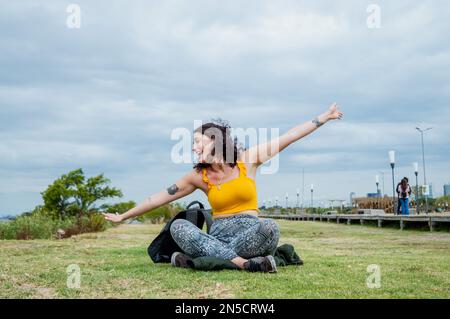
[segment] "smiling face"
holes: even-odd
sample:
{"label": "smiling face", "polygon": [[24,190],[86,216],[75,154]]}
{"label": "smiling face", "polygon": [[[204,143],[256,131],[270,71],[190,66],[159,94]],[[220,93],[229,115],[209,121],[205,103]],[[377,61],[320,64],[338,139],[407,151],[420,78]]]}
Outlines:
{"label": "smiling face", "polygon": [[195,133],[194,134],[194,139],[192,151],[196,154],[197,154],[199,163],[211,163],[213,158],[211,154],[212,151],[214,147],[214,140],[207,136],[198,132],[197,132]]}
{"label": "smiling face", "polygon": [[229,126],[223,126],[212,123],[206,123],[194,130],[192,150],[198,157],[198,164],[202,164],[208,166],[214,163],[229,163],[235,165],[238,157],[238,150],[231,136]]}

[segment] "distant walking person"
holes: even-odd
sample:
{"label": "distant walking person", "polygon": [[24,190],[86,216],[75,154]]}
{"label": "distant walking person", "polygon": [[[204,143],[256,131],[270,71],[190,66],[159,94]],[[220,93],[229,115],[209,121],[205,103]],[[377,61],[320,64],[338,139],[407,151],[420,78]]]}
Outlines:
{"label": "distant walking person", "polygon": [[396,188],[397,194],[398,195],[397,198],[398,199],[397,203],[397,207],[396,214],[399,215],[401,214],[401,184],[403,180],[406,180],[407,183],[409,183],[409,179],[406,177],[405,177],[397,184]]}
{"label": "distant walking person", "polygon": [[408,182],[408,180],[405,176],[400,183],[397,188],[397,192],[399,196],[399,198],[401,209],[401,214],[404,215],[409,215],[409,198],[412,192],[411,188]]}
{"label": "distant walking person", "polygon": [[[401,212],[401,206],[400,195],[400,191],[399,191],[401,187],[401,181],[397,184],[396,188],[397,196],[397,206],[396,213],[398,216]],[[402,180],[403,182],[403,179]]]}

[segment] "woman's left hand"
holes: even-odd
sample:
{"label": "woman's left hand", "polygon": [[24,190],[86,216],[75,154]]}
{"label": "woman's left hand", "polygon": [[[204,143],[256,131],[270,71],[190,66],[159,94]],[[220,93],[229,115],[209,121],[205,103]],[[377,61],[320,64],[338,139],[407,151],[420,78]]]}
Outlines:
{"label": "woman's left hand", "polygon": [[328,111],[328,116],[330,120],[341,119],[342,119],[343,115],[344,115],[343,113],[339,111],[339,109],[337,105],[337,103],[333,103],[330,107]]}
{"label": "woman's left hand", "polygon": [[120,215],[117,213],[113,214],[107,213],[103,213],[105,220],[111,221],[112,222],[119,223],[123,221],[122,215]]}

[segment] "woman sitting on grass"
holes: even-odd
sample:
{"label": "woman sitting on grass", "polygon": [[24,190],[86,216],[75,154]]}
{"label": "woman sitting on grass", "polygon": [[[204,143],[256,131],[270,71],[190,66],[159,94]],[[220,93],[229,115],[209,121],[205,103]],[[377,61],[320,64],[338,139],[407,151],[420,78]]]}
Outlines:
{"label": "woman sitting on grass", "polygon": [[259,219],[255,177],[257,168],[291,144],[309,134],[328,121],[342,118],[342,114],[334,103],[329,110],[310,121],[294,127],[282,136],[240,152],[231,137],[229,126],[212,123],[207,123],[195,129],[193,151],[198,155],[199,161],[191,171],[166,190],[156,193],[137,206],[121,215],[105,214],[106,219],[115,222],[121,222],[129,218],[135,217],[163,205],[186,196],[199,189],[205,193],[212,208],[213,222],[209,235],[187,220],[179,219],[173,222],[170,229],[173,239],[185,253],[177,252],[172,255],[171,262],[174,267],[187,267],[187,261],[191,258],[207,256],[230,260],[240,268],[248,271],[277,272],[275,261],[272,255],[277,247],[279,236],[278,226],[272,219]]}

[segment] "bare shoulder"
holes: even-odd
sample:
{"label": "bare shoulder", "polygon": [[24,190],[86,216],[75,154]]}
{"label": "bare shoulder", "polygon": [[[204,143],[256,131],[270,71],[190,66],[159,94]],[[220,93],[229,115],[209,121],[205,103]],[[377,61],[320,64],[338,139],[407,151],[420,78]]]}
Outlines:
{"label": "bare shoulder", "polygon": [[245,167],[246,165],[247,176],[253,178],[254,180],[256,176],[256,172],[259,165],[250,160],[250,156],[248,152],[248,150],[247,150],[240,153],[238,160],[244,163]]}
{"label": "bare shoulder", "polygon": [[186,176],[192,184],[198,187],[200,187],[202,184],[203,186],[203,175],[202,170],[192,169]]}

